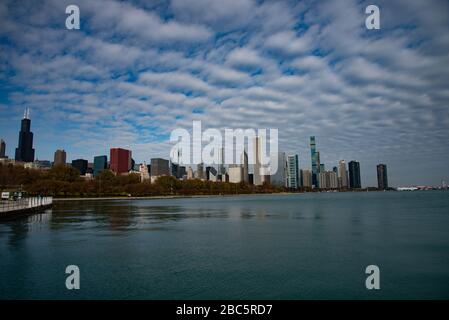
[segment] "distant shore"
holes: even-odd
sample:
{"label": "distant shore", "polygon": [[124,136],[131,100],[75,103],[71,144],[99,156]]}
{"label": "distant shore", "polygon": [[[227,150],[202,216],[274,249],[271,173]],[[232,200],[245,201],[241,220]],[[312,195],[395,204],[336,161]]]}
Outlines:
{"label": "distant shore", "polygon": [[263,193],[233,194],[211,195],[177,195],[155,196],[150,196],[136,197],[132,196],[128,197],[126,196],[104,197],[82,197],[76,198],[78,197],[62,198],[53,198],[53,202],[78,201],[90,201],[113,200],[146,200],[169,199],[194,198],[201,198],[224,197],[247,196],[279,195],[283,195],[302,194],[297,192],[277,192],[275,193]]}

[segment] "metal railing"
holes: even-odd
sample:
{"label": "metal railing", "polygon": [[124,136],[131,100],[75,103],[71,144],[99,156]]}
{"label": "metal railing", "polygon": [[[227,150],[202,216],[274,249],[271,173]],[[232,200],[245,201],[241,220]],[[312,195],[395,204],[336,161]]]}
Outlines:
{"label": "metal railing", "polygon": [[54,197],[34,197],[30,198],[26,198],[17,200],[0,200],[0,213],[33,208],[37,208],[43,206],[51,205]]}

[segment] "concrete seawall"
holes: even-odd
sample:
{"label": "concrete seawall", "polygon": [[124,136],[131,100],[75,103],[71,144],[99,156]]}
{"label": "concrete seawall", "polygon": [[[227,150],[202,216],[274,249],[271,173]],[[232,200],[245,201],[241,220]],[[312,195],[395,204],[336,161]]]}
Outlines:
{"label": "concrete seawall", "polygon": [[17,200],[4,200],[0,201],[0,220],[6,219],[17,218],[30,214],[37,213],[51,207],[53,204],[53,197],[34,197],[32,198],[28,198]]}

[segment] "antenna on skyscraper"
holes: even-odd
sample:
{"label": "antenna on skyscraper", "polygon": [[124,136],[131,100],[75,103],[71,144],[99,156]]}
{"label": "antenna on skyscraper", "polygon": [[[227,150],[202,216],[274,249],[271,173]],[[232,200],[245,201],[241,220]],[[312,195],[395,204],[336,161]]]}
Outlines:
{"label": "antenna on skyscraper", "polygon": [[27,106],[24,111],[24,119],[29,119],[29,109]]}

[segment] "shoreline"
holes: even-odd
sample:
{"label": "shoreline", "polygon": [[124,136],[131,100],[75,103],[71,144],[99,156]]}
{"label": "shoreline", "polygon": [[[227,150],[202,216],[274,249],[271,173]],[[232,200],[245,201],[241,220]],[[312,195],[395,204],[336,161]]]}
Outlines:
{"label": "shoreline", "polygon": [[114,200],[160,200],[167,199],[200,198],[210,198],[217,197],[215,198],[250,196],[278,195],[282,196],[293,195],[297,194],[298,195],[314,193],[342,193],[355,192],[359,193],[370,192],[391,192],[394,190],[383,191],[385,190],[357,191],[351,191],[347,191],[311,192],[284,192],[262,193],[254,193],[226,194],[220,194],[198,195],[176,195],[144,196],[140,197],[136,196],[122,196],[100,197],[79,197],[57,198],[53,198],[53,202],[85,201],[98,201],[105,200],[109,201]]}
{"label": "shoreline", "polygon": [[202,198],[225,197],[248,196],[252,196],[275,195],[282,195],[303,194],[296,192],[280,192],[278,193],[265,193],[243,194],[235,194],[213,195],[176,195],[158,196],[128,197],[124,196],[106,197],[83,197],[75,198],[77,197],[65,198],[53,198],[53,202],[83,201],[116,200],[152,200],[171,199],[194,198]]}

